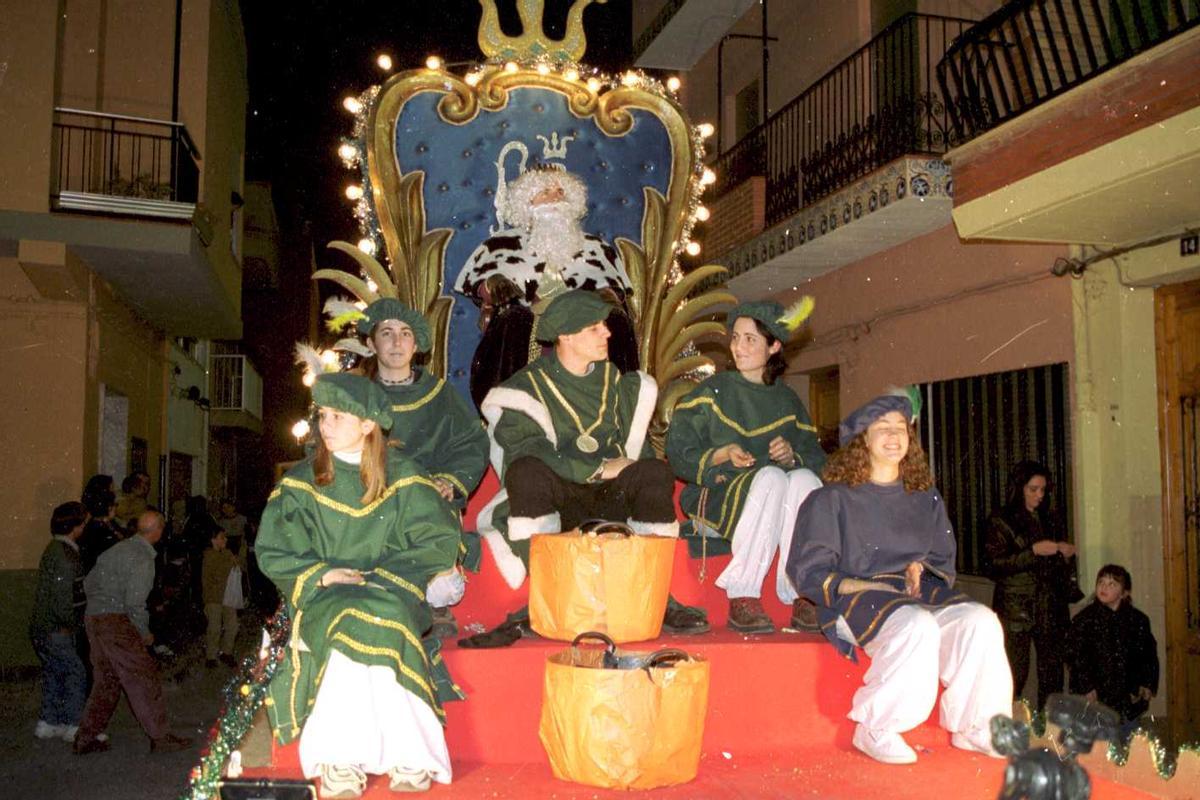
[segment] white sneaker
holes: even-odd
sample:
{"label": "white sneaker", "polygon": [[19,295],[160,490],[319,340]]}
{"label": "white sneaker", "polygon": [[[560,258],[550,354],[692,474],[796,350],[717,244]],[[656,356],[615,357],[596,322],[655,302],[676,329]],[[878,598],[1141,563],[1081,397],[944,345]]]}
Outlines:
{"label": "white sneaker", "polygon": [[905,741],[899,733],[871,730],[858,723],[853,736],[852,744],[863,753],[882,763],[891,764],[911,764],[917,761],[917,754]]}
{"label": "white sneaker", "polygon": [[64,725],[62,728],[61,737],[64,741],[73,742],[78,730],[78,725]]}
{"label": "white sneaker", "polygon": [[65,726],[56,724],[52,724],[40,719],[36,723],[34,734],[36,738],[43,739],[62,738]]}
{"label": "white sneaker", "polygon": [[365,773],[362,769],[354,765],[336,765],[322,764],[319,769],[320,783],[320,797],[326,800],[345,800],[361,797],[365,790],[367,781]]}
{"label": "white sneaker", "polygon": [[973,729],[965,732],[953,732],[951,738],[951,743],[954,747],[964,750],[976,752],[995,758],[1005,758],[993,748],[989,733],[978,729]]}
{"label": "white sneaker", "polygon": [[427,792],[432,786],[432,773],[426,770],[411,770],[401,767],[394,767],[389,770],[389,788],[392,792],[401,793]]}

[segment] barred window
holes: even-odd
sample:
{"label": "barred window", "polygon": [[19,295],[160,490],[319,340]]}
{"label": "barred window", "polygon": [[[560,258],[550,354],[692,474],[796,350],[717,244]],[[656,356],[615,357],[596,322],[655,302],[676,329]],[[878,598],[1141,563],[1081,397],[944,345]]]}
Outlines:
{"label": "barred window", "polygon": [[930,460],[936,484],[943,496],[958,540],[957,570],[967,574],[983,574],[983,545],[989,514],[1006,500],[1008,473],[1015,464],[1027,458],[1043,463],[1050,472],[1052,484],[1050,511],[1061,519],[1072,542],[1069,390],[1067,365],[1063,363],[930,383],[921,386],[925,401],[920,420],[920,438]]}

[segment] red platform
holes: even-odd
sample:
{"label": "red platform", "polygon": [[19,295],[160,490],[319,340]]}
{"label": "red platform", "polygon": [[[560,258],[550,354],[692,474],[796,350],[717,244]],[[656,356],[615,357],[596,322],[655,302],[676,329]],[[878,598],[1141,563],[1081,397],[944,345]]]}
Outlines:
{"label": "red platform", "polygon": [[[710,635],[665,638],[653,643],[624,645],[625,649],[650,650],[669,645],[703,654],[711,663],[710,694],[698,778],[686,785],[640,793],[657,798],[860,798],[885,795],[890,800],[946,798],[995,798],[1002,784],[1005,762],[951,748],[948,734],[936,726],[936,716],[905,737],[920,752],[918,764],[901,767],[881,765],[856,752],[849,743],[853,725],[845,716],[866,667],[841,658],[819,635],[781,633],[765,636],[741,636],[726,629],[727,599],[713,584],[729,557],[708,558],[706,579],[701,583],[699,560],[689,558],[683,542],[678,544],[671,592],[682,602],[706,607],[714,627]],[[544,640],[522,640],[507,649],[466,651],[450,641],[442,652],[455,680],[468,693],[468,701],[447,704],[447,738],[455,769],[454,784],[434,787],[434,796],[449,798],[590,798],[627,797],[629,793],[595,789],[554,779],[537,734],[545,659],[568,645]],[[490,628],[525,602],[527,589],[515,591],[503,584],[489,553],[485,553],[482,572],[472,578],[465,600],[454,610],[461,626],[478,623]],[[298,747],[275,748],[272,767],[247,773],[299,778]],[[774,597],[774,568],[768,576],[764,604],[778,626],[786,624],[791,611]],[[1093,798],[1138,798],[1155,796],[1094,779]],[[391,796],[384,779],[374,779],[367,790],[368,798]],[[496,486],[490,471],[477,496],[490,497]],[[466,518],[468,530],[481,503],[473,499]]]}

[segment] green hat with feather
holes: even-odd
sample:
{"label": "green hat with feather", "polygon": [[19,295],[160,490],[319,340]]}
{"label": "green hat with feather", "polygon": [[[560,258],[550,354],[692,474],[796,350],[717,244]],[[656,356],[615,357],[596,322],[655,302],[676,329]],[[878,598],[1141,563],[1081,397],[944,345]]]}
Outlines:
{"label": "green hat with feather", "polygon": [[429,352],[432,340],[428,322],[423,315],[394,298],[384,297],[370,304],[363,312],[362,318],[356,321],[356,327],[359,333],[365,336],[370,336],[376,325],[386,320],[395,320],[407,324],[413,331],[418,352]]}
{"label": "green hat with feather", "polygon": [[390,403],[384,391],[378,384],[362,375],[346,372],[326,372],[317,376],[312,388],[313,401],[318,407],[331,408],[376,422],[382,429],[388,430],[392,427],[393,419],[389,411]]}
{"label": "green hat with feather", "polygon": [[726,318],[726,328],[731,332],[737,319],[745,317],[753,319],[761,323],[776,340],[786,343],[803,322],[812,312],[816,301],[810,296],[804,296],[786,310],[780,303],[773,301],[755,301],[740,303],[729,311]]}

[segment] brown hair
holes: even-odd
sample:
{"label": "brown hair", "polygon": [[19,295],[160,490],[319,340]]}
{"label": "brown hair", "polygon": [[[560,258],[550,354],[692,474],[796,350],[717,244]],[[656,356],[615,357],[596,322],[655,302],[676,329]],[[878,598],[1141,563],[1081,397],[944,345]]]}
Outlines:
{"label": "brown hair", "polygon": [[[866,445],[864,432],[836,451],[830,456],[822,472],[822,478],[826,483],[839,482],[852,487],[869,482],[871,472],[870,455]],[[926,455],[912,423],[908,424],[909,446],[906,454],[899,464],[899,473],[906,491],[927,491],[934,486]]]}
{"label": "brown hair", "polygon": [[[783,356],[782,346],[779,351],[770,354],[763,368],[763,383],[767,385],[773,385],[779,377],[785,373],[787,368],[787,363]],[[766,341],[768,348],[779,340],[774,336],[763,322],[755,318],[751,318],[754,322],[757,330]]]}
{"label": "brown hair", "polygon": [[[365,437],[359,474],[365,491],[361,499],[362,504],[368,504],[379,498],[387,488],[386,455],[386,440],[378,425],[373,428]],[[322,438],[318,436],[316,440],[316,447],[313,458],[314,483],[319,486],[327,486],[333,482],[334,476],[332,457]]]}

